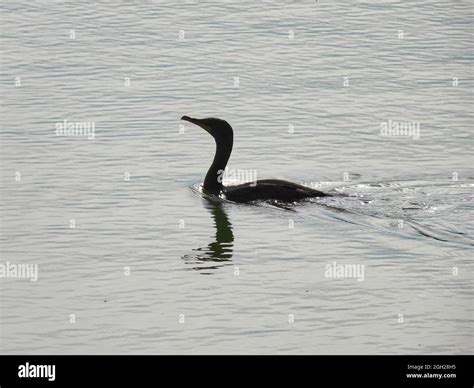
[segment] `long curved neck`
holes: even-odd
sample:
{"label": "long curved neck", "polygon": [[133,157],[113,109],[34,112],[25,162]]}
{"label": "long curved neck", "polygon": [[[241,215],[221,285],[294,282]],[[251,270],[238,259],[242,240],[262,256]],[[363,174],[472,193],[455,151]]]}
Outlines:
{"label": "long curved neck", "polygon": [[231,154],[233,145],[233,138],[224,140],[220,140],[216,139],[216,150],[213,162],[210,167],[206,175],[204,182],[204,189],[211,194],[218,195],[223,188],[222,180],[224,171]]}

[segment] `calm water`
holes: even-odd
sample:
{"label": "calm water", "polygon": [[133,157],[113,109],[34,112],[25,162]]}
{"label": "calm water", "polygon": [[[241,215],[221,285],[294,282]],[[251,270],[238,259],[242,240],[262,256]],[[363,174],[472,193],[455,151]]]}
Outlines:
{"label": "calm water", "polygon": [[[1,353],[147,353],[339,353],[473,353],[472,256],[474,227],[472,221],[474,174],[472,170],[472,5],[469,1],[357,2],[227,2],[211,3],[154,1],[88,4],[69,1],[3,2],[1,19],[2,149],[1,263],[38,265],[38,280],[1,278]],[[218,116],[230,122],[236,134],[229,169],[256,170],[259,178],[282,178],[350,194],[283,207],[268,203],[248,205],[211,201],[198,192],[214,152],[213,140],[202,130],[178,119],[184,114],[197,117]],[[56,124],[65,122],[94,122],[96,137],[56,136]],[[364,278],[330,278],[326,266],[351,264],[364,271]],[[405,136],[382,136],[381,130],[398,122],[407,124]]]}

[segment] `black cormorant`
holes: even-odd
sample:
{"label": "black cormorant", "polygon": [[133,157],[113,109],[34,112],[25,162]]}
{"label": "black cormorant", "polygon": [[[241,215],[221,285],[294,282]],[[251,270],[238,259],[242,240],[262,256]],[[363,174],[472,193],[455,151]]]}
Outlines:
{"label": "black cormorant", "polygon": [[257,180],[257,182],[251,182],[233,186],[224,186],[222,183],[222,175],[225,168],[230,157],[233,145],[233,129],[225,120],[214,118],[197,119],[182,115],[181,119],[192,123],[199,126],[205,130],[215,139],[216,145],[216,151],[213,162],[210,167],[205,177],[203,189],[208,193],[219,196],[222,192],[227,200],[241,203],[259,200],[274,200],[286,202],[291,202],[300,200],[306,198],[331,196],[331,195],[302,185],[282,180],[273,179]]}

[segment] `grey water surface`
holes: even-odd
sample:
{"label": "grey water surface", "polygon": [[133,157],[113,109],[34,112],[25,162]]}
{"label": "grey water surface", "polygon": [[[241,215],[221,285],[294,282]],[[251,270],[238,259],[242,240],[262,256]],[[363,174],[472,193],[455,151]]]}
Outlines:
{"label": "grey water surface", "polygon": [[[1,205],[0,352],[8,354],[207,354],[211,353],[292,354],[446,354],[473,353],[473,240],[472,99],[473,85],[472,3],[468,1],[320,1],[211,2],[143,1],[139,2],[3,1],[1,7]],[[228,171],[256,171],[258,178],[284,178],[339,195],[296,204],[260,203],[245,205],[205,197],[199,188],[214,154],[214,141],[204,130],[180,120],[181,115],[224,118],[234,127],[234,148]],[[16,277],[6,270],[22,264],[37,265],[38,279]],[[60,131],[66,123],[88,123],[88,133]],[[330,268],[358,268],[358,275],[331,276]]]}

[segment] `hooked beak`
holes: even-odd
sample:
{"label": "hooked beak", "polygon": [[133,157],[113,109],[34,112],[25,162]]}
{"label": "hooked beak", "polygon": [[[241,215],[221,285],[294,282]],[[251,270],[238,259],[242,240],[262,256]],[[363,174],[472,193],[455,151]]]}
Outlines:
{"label": "hooked beak", "polygon": [[187,116],[183,116],[182,115],[181,120],[187,121],[199,126],[205,130],[209,133],[211,133],[211,129],[202,122],[202,120],[194,118]]}

